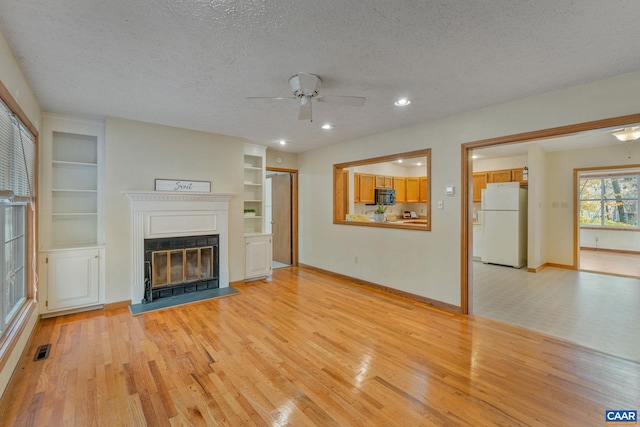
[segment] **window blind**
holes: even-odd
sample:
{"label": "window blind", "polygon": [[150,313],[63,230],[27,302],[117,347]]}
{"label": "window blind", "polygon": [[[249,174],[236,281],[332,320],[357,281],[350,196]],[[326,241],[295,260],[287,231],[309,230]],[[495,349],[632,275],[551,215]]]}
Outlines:
{"label": "window blind", "polygon": [[6,104],[0,100],[0,191],[5,194],[13,193],[15,197],[21,200],[29,200],[34,197],[35,157],[35,138],[31,133],[10,110]]}

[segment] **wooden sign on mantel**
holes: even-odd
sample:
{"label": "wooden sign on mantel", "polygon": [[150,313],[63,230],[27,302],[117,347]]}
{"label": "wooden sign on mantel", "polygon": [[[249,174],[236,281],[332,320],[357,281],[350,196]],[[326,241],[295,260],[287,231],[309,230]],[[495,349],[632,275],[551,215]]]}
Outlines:
{"label": "wooden sign on mantel", "polygon": [[159,179],[155,179],[155,191],[189,192],[211,192],[211,181],[195,181],[177,180]]}

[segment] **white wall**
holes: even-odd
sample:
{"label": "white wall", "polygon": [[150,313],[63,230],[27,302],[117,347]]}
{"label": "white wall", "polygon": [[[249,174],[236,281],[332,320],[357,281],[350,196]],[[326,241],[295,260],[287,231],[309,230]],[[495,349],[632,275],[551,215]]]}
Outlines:
{"label": "white wall", "polygon": [[[8,90],[32,123],[41,132],[42,115],[40,106],[30,86],[18,64],[14,56],[2,34],[0,32],[0,80]],[[18,338],[15,346],[10,353],[6,355],[6,362],[0,372],[0,396],[4,393],[12,374],[19,361],[21,355],[28,343],[28,340],[36,324],[39,314],[37,308],[28,320],[26,325],[22,333]]]}
{"label": "white wall", "polygon": [[528,147],[528,166],[529,170],[528,189],[528,234],[527,263],[528,268],[535,269],[543,265],[547,262],[546,243],[546,215],[545,210],[546,202],[546,194],[545,190],[546,180],[546,158],[544,150],[538,144],[530,144]]}
{"label": "white wall", "polygon": [[607,249],[640,252],[640,232],[634,231],[615,230],[595,229],[581,229],[579,235],[579,243],[581,247],[600,249]]}
{"label": "white wall", "polygon": [[[298,169],[297,160],[297,154],[279,151],[270,148],[266,150],[266,167],[289,169],[296,170]],[[279,158],[282,160],[279,164],[277,160]]]}
{"label": "white wall", "polygon": [[[460,232],[461,210],[460,191],[453,197],[445,197],[444,192],[446,184],[461,188],[461,143],[636,113],[640,94],[640,73],[630,73],[611,78],[479,110],[440,120],[302,153],[298,157],[300,173],[300,206],[309,206],[300,217],[300,262],[456,305],[460,305]],[[432,147],[431,180],[433,200],[444,199],[444,209],[432,211],[432,232],[336,225],[332,223],[333,164]],[[549,220],[553,227],[547,227],[548,242],[542,250],[549,258],[565,260],[563,251],[567,244],[564,220]],[[566,189],[562,182],[548,200],[566,200]],[[561,219],[564,213],[556,212]]]}
{"label": "white wall", "polygon": [[41,132],[42,114],[41,109],[37,100],[28,82],[13,55],[11,50],[2,34],[0,32],[0,80],[8,90],[32,123]]}
{"label": "white wall", "polygon": [[106,303],[130,300],[131,270],[131,260],[130,235],[131,229],[129,200],[121,193],[125,190],[153,190],[155,178],[211,181],[212,192],[232,192],[238,194],[230,201],[229,224],[229,259],[230,281],[244,280],[243,202],[243,163],[244,139],[108,117],[106,121],[105,152],[105,223],[106,245]]}

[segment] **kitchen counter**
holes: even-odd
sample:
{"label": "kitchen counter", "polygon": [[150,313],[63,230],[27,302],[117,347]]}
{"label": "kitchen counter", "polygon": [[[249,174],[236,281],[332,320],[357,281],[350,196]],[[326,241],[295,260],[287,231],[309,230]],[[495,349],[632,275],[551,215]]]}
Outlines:
{"label": "kitchen counter", "polygon": [[423,226],[427,226],[428,223],[426,218],[415,218],[411,219],[401,219],[385,221],[385,222],[389,224],[416,225]]}
{"label": "kitchen counter", "polygon": [[391,218],[388,219],[383,222],[375,222],[373,218],[367,214],[346,214],[346,222],[353,223],[367,223],[367,225],[393,226],[403,226],[403,228],[412,229],[428,229],[428,224],[427,217],[409,218],[402,218],[394,215],[390,215]]}

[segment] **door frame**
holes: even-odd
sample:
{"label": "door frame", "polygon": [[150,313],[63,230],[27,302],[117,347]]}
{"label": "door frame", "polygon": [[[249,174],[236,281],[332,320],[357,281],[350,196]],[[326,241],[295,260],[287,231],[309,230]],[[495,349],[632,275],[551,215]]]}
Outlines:
{"label": "door frame", "polygon": [[[640,114],[628,115],[533,131],[469,142],[461,144],[461,180],[462,184],[461,207],[461,242],[460,273],[461,281],[460,290],[461,294],[460,311],[464,314],[471,314],[473,310],[473,256],[472,245],[473,193],[472,189],[473,166],[472,153],[474,149],[484,148],[501,145],[527,142],[537,140],[550,139],[580,132],[590,131],[633,124],[640,122]],[[578,260],[578,229],[575,223],[575,215],[574,213],[573,262],[573,267],[575,270]]]}
{"label": "door frame", "polygon": [[270,167],[266,167],[266,171],[290,173],[291,177],[292,192],[291,199],[291,210],[292,214],[291,217],[292,225],[291,223],[292,231],[292,266],[298,266],[298,170],[293,169]]}

